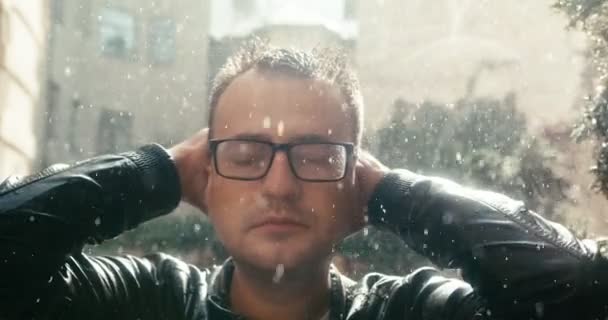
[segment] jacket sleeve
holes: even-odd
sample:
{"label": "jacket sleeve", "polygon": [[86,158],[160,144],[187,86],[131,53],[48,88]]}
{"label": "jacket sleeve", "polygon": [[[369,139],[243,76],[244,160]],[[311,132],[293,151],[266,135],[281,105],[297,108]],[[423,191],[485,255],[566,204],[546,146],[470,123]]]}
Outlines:
{"label": "jacket sleeve", "polygon": [[[468,189],[444,179],[421,176],[405,170],[394,170],[380,182],[369,204],[369,220],[377,226],[397,233],[411,248],[427,257],[440,267],[462,268],[464,280],[470,283],[493,317],[536,319],[596,319],[605,314],[606,304],[603,300],[608,290],[608,265],[600,253],[596,242],[588,240],[579,240],[563,226],[545,219],[527,209],[523,203],[495,193]],[[443,294],[443,299],[449,300],[449,294]]]}
{"label": "jacket sleeve", "polygon": [[[35,307],[57,302],[58,295],[70,301],[69,291],[81,287],[91,286],[93,277],[87,279],[86,275],[96,275],[98,281],[114,282],[122,280],[114,276],[125,275],[126,271],[120,271],[120,265],[129,266],[128,270],[151,270],[151,260],[120,261],[116,263],[84,255],[80,252],[86,243],[97,243],[116,236],[150,219],[171,212],[180,201],[179,179],[173,162],[167,152],[159,145],[148,145],[134,152],[96,157],[71,166],[56,165],[23,179],[9,178],[0,187],[0,319],[9,318],[24,319]],[[90,292],[98,297],[119,295],[121,292],[109,292]]]}

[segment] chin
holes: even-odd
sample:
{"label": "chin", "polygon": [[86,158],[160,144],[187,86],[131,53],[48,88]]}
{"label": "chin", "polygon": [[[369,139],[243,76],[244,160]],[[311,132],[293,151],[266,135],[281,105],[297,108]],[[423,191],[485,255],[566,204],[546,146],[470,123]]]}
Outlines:
{"label": "chin", "polygon": [[302,243],[292,244],[288,243],[266,243],[255,246],[249,246],[249,248],[242,248],[247,251],[234,254],[235,258],[255,268],[267,272],[274,273],[281,269],[285,272],[297,272],[306,271],[316,267],[324,265],[330,259],[331,253],[331,246],[329,249],[321,248],[310,245],[302,245]]}

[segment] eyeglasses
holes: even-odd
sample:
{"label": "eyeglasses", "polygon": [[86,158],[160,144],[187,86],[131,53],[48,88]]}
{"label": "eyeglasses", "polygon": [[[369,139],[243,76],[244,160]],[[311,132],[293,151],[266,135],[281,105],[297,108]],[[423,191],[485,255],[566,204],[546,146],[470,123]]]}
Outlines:
{"label": "eyeglasses", "polygon": [[354,147],[352,143],[310,142],[278,144],[269,142],[246,139],[212,139],[209,143],[217,173],[222,177],[240,180],[255,180],[263,178],[269,171],[277,151],[286,151],[292,173],[300,180],[314,182],[329,182],[343,179],[351,159]]}

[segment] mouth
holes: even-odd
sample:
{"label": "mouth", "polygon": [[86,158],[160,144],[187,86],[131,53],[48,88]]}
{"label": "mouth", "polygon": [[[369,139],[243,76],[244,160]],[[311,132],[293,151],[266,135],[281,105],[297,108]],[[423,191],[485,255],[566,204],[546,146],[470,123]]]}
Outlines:
{"label": "mouth", "polygon": [[304,224],[293,219],[282,217],[268,217],[258,223],[254,225],[252,229],[255,229],[266,232],[276,233],[293,232],[302,229],[308,228],[308,226]]}

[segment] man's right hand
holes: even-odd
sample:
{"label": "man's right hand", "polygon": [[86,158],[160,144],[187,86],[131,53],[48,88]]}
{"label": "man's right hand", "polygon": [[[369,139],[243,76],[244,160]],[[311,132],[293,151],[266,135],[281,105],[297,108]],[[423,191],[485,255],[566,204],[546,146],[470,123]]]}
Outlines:
{"label": "man's right hand", "polygon": [[205,189],[207,184],[209,171],[211,166],[211,157],[208,145],[208,135],[209,129],[206,128],[201,130],[194,135],[182,142],[170,148],[169,152],[176,165],[179,176],[182,196],[182,200],[198,208],[206,213]]}

